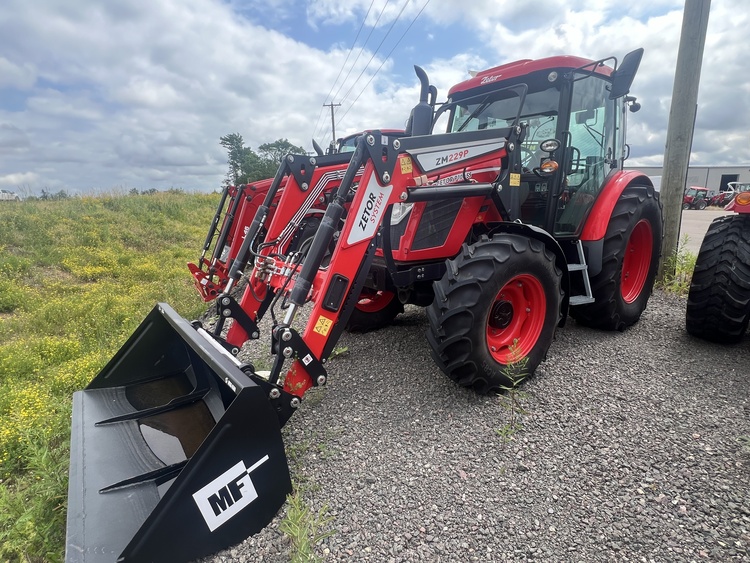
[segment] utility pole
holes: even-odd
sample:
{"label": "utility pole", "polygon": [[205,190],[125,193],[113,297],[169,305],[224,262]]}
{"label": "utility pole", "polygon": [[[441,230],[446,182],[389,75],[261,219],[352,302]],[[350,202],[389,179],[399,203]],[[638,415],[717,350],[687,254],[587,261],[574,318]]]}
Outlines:
{"label": "utility pole", "polygon": [[664,235],[662,243],[662,260],[659,267],[658,279],[663,280],[666,273],[665,269],[666,259],[675,255],[677,251],[682,210],[682,200],[686,182],[695,123],[700,75],[710,7],[710,0],[685,0],[681,32],[668,127],[660,194],[664,212]]}
{"label": "utility pole", "polygon": [[334,107],[338,107],[342,104],[333,104],[332,102],[328,104],[323,104],[324,107],[330,107],[331,115],[332,139],[331,145],[330,146],[332,150],[335,147],[336,141],[335,125],[334,112]]}

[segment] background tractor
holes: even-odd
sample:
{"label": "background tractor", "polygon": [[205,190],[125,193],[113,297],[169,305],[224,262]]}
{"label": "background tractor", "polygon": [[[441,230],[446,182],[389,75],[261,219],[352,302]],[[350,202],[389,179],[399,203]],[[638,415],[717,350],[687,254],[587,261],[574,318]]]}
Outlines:
{"label": "background tractor", "polygon": [[[86,390],[74,394],[67,544],[67,560],[184,560],[199,557],[241,540],[268,524],[292,486],[279,429],[299,407],[307,390],[328,384],[326,363],[344,329],[371,330],[390,323],[406,303],[426,307],[429,324],[427,344],[438,367],[458,384],[486,394],[514,384],[507,368],[523,357],[529,376],[544,359],[556,331],[571,316],[584,325],[620,331],[638,321],[652,292],[662,233],[661,207],[650,179],[642,173],[622,168],[629,151],[625,138],[627,113],[640,107],[628,93],[644,51],[629,53],[619,65],[614,57],[596,61],[566,56],[516,62],[486,70],[451,89],[439,109],[425,72],[416,67],[422,90],[402,136],[371,130],[358,137],[353,151],[313,156],[287,154],[272,180],[226,191],[208,233],[200,262],[190,268],[205,300],[215,299],[217,322],[211,327],[182,319],[167,304],[159,304]],[[238,358],[243,345],[261,338],[261,319],[270,319],[271,370],[260,373]]]}
{"label": "background tractor", "polygon": [[696,261],[690,286],[686,311],[686,328],[691,335],[714,342],[725,343],[737,343],[742,339],[747,329],[750,318],[750,184],[738,184],[739,190],[724,210],[735,212],[713,220],[702,242]]}
{"label": "background tractor", "polygon": [[692,186],[685,191],[683,198],[682,210],[693,209],[697,209],[702,210],[706,208],[709,202],[708,191],[706,188]]}
{"label": "background tractor", "polygon": [[742,183],[734,181],[736,182],[728,182],[726,190],[722,191],[711,198],[710,205],[715,206],[724,207],[739,193],[745,191],[750,191],[750,183]]}

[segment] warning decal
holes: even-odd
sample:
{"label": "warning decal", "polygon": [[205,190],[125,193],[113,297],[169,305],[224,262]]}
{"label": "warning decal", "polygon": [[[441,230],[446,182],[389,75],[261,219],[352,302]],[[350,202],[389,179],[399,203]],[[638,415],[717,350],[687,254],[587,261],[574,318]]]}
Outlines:
{"label": "warning decal", "polygon": [[333,321],[325,316],[321,315],[318,319],[315,325],[313,331],[323,336],[327,335],[333,323]]}
{"label": "warning decal", "polygon": [[401,172],[403,174],[408,174],[412,173],[413,169],[411,158],[408,156],[401,156],[399,160]]}

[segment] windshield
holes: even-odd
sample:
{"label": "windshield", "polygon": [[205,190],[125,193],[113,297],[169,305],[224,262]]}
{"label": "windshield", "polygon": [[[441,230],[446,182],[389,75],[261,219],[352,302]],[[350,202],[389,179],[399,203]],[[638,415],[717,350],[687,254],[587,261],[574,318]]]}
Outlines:
{"label": "windshield", "polygon": [[[516,90],[501,90],[484,95],[474,96],[466,100],[457,102],[449,127],[448,132],[473,131],[486,129],[507,128],[513,124],[519,112],[519,104],[520,98]],[[525,98],[521,120],[527,122],[531,127],[543,125],[548,125],[556,119],[559,101],[559,93],[556,88],[552,87],[542,91],[528,93]],[[553,134],[555,129],[554,124],[551,128]]]}
{"label": "windshield", "polygon": [[556,133],[560,91],[553,86],[526,94],[521,112],[519,112],[520,97],[518,89],[506,89],[472,97],[456,103],[447,132],[474,131],[488,129],[501,129],[511,127],[517,118],[527,126],[527,133],[522,144],[522,163],[525,168],[530,169],[539,164],[540,154],[536,154],[541,141],[555,137]]}
{"label": "windshield", "polygon": [[338,144],[338,152],[343,153],[354,152],[356,147],[356,143],[357,135],[355,135],[345,138],[339,139]]}

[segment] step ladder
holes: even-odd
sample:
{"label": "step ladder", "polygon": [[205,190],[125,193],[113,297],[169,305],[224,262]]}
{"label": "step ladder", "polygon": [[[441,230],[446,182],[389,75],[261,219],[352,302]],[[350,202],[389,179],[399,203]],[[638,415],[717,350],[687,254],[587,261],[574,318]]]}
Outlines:
{"label": "step ladder", "polygon": [[579,271],[583,277],[585,295],[571,295],[569,299],[569,305],[571,306],[582,305],[592,303],[595,301],[592,293],[588,271],[588,266],[586,262],[581,240],[577,240],[575,243],[579,261],[579,263],[568,263],[568,271],[571,272]]}

